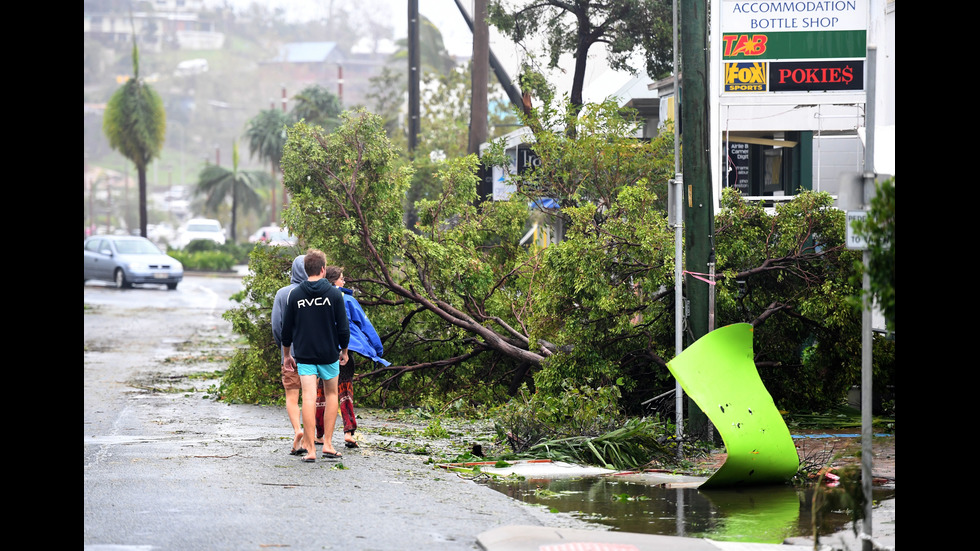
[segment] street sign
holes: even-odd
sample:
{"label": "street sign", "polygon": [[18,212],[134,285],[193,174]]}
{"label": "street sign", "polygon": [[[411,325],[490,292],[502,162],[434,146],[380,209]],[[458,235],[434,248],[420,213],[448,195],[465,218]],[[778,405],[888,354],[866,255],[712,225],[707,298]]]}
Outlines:
{"label": "street sign", "polygon": [[866,239],[862,236],[857,234],[852,227],[852,223],[857,220],[864,220],[867,216],[868,212],[863,210],[846,211],[846,248],[850,250],[868,250],[868,245]]}

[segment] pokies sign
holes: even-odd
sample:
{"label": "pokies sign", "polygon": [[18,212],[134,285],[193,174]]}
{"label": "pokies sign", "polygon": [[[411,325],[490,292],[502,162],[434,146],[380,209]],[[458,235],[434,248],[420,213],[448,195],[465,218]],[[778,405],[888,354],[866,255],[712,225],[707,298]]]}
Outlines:
{"label": "pokies sign", "polygon": [[844,61],[805,62],[776,62],[770,63],[769,91],[851,90],[863,90],[863,60],[846,60]]}

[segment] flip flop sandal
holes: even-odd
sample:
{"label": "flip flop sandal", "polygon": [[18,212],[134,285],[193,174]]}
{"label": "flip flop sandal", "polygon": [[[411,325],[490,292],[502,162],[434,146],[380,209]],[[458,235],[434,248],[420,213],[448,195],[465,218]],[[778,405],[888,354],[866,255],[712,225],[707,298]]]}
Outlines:
{"label": "flip flop sandal", "polygon": [[299,449],[295,449],[290,452],[289,451],[290,455],[296,456],[303,455],[307,453],[307,450],[304,448],[297,448]]}
{"label": "flip flop sandal", "polygon": [[342,458],[342,455],[338,453],[324,452],[323,452],[321,457],[324,458],[334,459],[338,459]]}
{"label": "flip flop sandal", "polygon": [[315,461],[315,457],[305,457],[300,461],[304,462],[309,463],[314,463]]}
{"label": "flip flop sandal", "polygon": [[359,448],[359,446],[357,442],[353,442],[345,441],[345,447],[350,448]]}

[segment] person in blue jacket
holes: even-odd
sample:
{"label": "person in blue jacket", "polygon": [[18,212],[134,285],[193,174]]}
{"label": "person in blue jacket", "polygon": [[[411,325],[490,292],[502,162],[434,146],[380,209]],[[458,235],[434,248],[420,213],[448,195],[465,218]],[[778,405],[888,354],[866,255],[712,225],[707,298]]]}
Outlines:
{"label": "person in blue jacket", "polygon": [[[383,345],[378,334],[357,300],[353,295],[353,290],[345,287],[344,267],[328,266],[324,277],[342,291],[350,329],[349,351],[357,353],[372,361],[387,366],[391,363],[382,358],[383,352]],[[340,414],[343,418],[345,446],[349,448],[357,448],[358,444],[354,435],[357,425],[353,407],[352,386],[352,379],[355,371],[353,355],[348,355],[348,361],[340,367],[338,389]]]}

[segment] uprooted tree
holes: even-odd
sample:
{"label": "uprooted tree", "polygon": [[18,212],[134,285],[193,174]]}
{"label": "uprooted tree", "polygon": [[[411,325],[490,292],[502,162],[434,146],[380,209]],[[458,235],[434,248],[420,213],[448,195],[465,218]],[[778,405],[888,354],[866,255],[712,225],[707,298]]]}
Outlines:
{"label": "uprooted tree", "polygon": [[519,203],[487,203],[475,208],[477,159],[473,155],[448,160],[438,175],[443,191],[437,199],[416,202],[418,234],[404,227],[402,199],[409,186],[412,169],[398,162],[398,154],[386,137],[380,117],[362,111],[347,114],[341,127],[329,135],[301,122],[290,128],[282,165],[292,200],[284,219],[311,246],[323,250],[333,262],[344,266],[349,286],[355,287],[375,326],[383,328],[387,356],[411,359],[360,376],[383,376],[382,388],[409,374],[427,371],[444,372],[488,352],[512,364],[539,364],[550,352],[546,343],[531,344],[521,322],[521,305],[529,299],[527,276],[533,274],[533,258],[518,244],[528,216],[527,207]]}
{"label": "uprooted tree", "polygon": [[[635,412],[643,401],[674,386],[665,363],[674,356],[673,230],[667,226],[663,195],[673,169],[671,131],[650,142],[632,138],[636,124],[613,104],[588,105],[575,115],[579,130],[573,138],[565,134],[566,115],[545,109],[532,113],[538,168],[514,177],[517,188],[509,201],[479,201],[476,195],[478,159],[473,155],[445,160],[437,172],[441,193],[414,203],[418,221],[413,229],[404,226],[405,196],[414,170],[386,137],[382,119],[362,110],[345,113],[342,123],[332,134],[300,121],[289,129],[282,163],[285,185],[292,197],[283,220],[309,246],[324,250],[330,262],[344,266],[348,282],[381,335],[390,366],[358,364],[358,401],[365,405],[493,405],[505,402],[524,387],[557,396],[571,388],[617,388],[624,408]],[[843,248],[844,218],[826,193],[803,192],[771,215],[729,191],[715,225],[717,255],[716,326],[749,321],[756,327],[756,364],[779,406],[817,408],[840,399],[859,370],[859,314],[847,305],[855,290],[848,280],[856,253]],[[288,277],[289,258],[278,258],[264,250],[253,253],[255,277],[246,280],[250,311],[231,314],[240,333],[266,321],[271,295]],[[268,384],[242,400],[276,389],[278,365],[269,327],[260,327],[246,338],[268,357],[247,359],[249,351],[233,360],[225,380],[246,383],[265,368]],[[564,227],[564,239],[543,248],[520,244],[532,222]],[[495,143],[481,161],[488,165],[507,164],[501,144]],[[876,340],[876,362],[885,370],[895,354],[880,354]],[[548,197],[558,204],[546,209],[528,208]]]}

